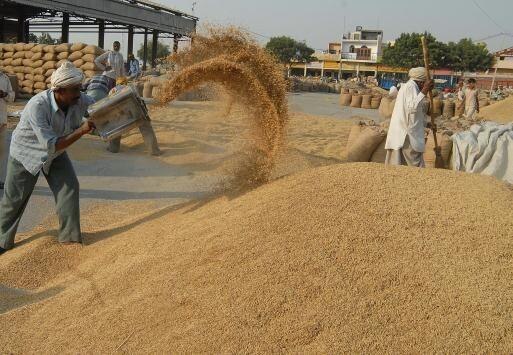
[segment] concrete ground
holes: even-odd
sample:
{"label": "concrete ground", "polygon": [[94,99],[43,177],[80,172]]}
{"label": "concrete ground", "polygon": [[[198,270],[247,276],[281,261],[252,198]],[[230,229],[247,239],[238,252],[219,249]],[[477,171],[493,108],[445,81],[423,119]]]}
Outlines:
{"label": "concrete ground", "polygon": [[[221,176],[210,176],[203,174],[196,175],[194,171],[171,165],[141,152],[126,151],[116,154],[109,153],[105,149],[105,143],[92,139],[86,139],[70,149],[70,154],[81,185],[81,211],[97,203],[117,201],[125,201],[152,202],[158,205],[167,206],[183,202],[206,195],[219,180]],[[289,99],[291,111],[302,112],[313,115],[329,116],[334,118],[347,119],[357,116],[366,117],[379,120],[377,110],[366,110],[341,107],[338,103],[338,94],[311,93],[289,94]],[[36,187],[20,224],[19,232],[29,231],[47,219],[55,215],[53,196],[45,180],[44,176],[40,176]],[[91,157],[87,158],[89,150]]]}

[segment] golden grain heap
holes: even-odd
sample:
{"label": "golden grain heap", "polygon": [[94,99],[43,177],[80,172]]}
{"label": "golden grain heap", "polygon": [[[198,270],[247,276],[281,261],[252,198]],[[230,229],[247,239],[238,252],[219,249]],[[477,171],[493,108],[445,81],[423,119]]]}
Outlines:
{"label": "golden grain heap", "polygon": [[[188,205],[174,212],[169,208],[118,219],[113,225],[103,226],[113,207],[100,208],[84,218],[87,246],[79,248],[62,247],[44,232],[28,234],[29,241],[0,257],[0,294],[0,353],[112,353],[118,348],[129,353],[329,353],[422,353],[426,352],[505,353],[513,349],[513,226],[512,191],[493,178],[432,169],[391,168],[369,163],[334,165],[289,176],[235,198]],[[123,208],[144,211],[123,201]]]}
{"label": "golden grain heap", "polygon": [[288,120],[286,93],[286,84],[282,66],[247,34],[235,28],[209,28],[204,35],[195,35],[190,49],[170,57],[170,60],[176,64],[180,71],[162,86],[159,97],[160,102],[168,102],[177,98],[180,94],[209,82],[220,84],[227,92],[233,101],[241,104],[252,123],[252,137],[248,137],[251,143],[244,152],[243,158],[235,171],[232,185],[237,188],[255,187],[268,181],[283,142],[284,128]]}

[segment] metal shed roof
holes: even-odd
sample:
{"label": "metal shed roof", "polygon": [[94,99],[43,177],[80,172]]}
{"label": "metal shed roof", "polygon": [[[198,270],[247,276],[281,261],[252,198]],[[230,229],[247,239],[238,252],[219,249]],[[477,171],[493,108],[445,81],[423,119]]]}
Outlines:
{"label": "metal shed roof", "polygon": [[110,21],[121,24],[157,30],[161,32],[178,34],[186,36],[195,31],[197,18],[187,14],[158,4],[147,0],[135,0],[129,1],[113,0],[9,0],[9,2],[43,9],[68,13],[80,16]]}

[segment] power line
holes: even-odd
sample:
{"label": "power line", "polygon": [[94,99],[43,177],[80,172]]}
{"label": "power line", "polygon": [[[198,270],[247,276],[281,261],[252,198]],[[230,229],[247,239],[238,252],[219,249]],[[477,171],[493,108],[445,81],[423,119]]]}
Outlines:
{"label": "power line", "polygon": [[478,4],[476,0],[472,0],[473,2],[484,15],[492,22],[503,32],[508,32],[506,29],[499,24]]}
{"label": "power line", "polygon": [[246,31],[252,34],[265,38],[270,39],[271,37],[266,35],[260,34],[252,31],[248,29],[246,29]]}

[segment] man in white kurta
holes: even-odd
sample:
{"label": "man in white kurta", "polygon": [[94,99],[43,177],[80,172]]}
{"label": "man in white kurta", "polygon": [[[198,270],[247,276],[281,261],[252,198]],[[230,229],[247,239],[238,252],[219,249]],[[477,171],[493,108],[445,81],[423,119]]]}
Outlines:
{"label": "man in white kurta", "polygon": [[107,72],[113,70],[117,78],[126,76],[125,69],[124,60],[123,56],[120,52],[120,42],[116,41],[113,44],[113,51],[108,51],[101,55],[96,58],[95,63],[97,67],[104,71],[103,75],[107,75]]}
{"label": "man in white kurta", "polygon": [[15,93],[12,88],[9,77],[4,73],[0,69],[0,170],[0,189],[4,188],[3,178],[4,178],[6,171],[6,164],[8,155],[7,128],[7,102],[13,102],[15,97]]}
{"label": "man in white kurta", "polygon": [[433,81],[427,79],[425,68],[421,67],[411,69],[409,73],[410,80],[406,83],[401,85],[396,101],[392,115],[385,148],[387,150],[386,165],[405,165],[417,167],[425,167],[423,155],[425,148],[425,136],[424,132],[426,119],[426,111],[424,105],[424,98],[433,87]]}
{"label": "man in white kurta", "polygon": [[478,91],[476,87],[476,79],[470,78],[467,82],[467,86],[463,92],[463,96],[465,104],[465,117],[468,119],[474,120],[479,110]]}

